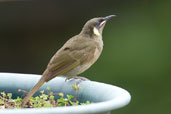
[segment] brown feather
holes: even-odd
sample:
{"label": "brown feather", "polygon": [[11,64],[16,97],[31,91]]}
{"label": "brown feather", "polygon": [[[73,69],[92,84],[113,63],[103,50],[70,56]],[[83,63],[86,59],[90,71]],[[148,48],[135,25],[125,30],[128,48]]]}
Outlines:
{"label": "brown feather", "polygon": [[[75,76],[83,72],[93,65],[99,57],[101,53],[103,48],[103,44],[102,37],[101,35],[97,36],[98,35],[94,35],[93,31],[92,31],[95,26],[100,19],[103,19],[101,18],[94,18],[86,23],[81,32],[77,35],[71,38],[64,44],[62,48],[58,50],[54,56],[53,56],[48,65],[41,78],[38,82],[31,90],[24,99],[21,106],[24,107],[24,106],[32,95],[45,83],[43,82],[47,82],[57,76],[62,75],[71,76]],[[100,28],[100,32],[101,34],[104,26]]]}
{"label": "brown feather", "polygon": [[35,93],[45,82],[45,77],[48,73],[47,69],[43,74],[43,75],[36,85],[35,85],[27,95],[23,100],[21,105],[22,109],[24,106],[30,98],[31,96],[35,94]]}

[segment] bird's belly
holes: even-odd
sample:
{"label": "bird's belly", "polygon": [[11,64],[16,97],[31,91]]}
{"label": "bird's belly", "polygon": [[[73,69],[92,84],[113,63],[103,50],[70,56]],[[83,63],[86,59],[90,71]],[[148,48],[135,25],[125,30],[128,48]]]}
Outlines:
{"label": "bird's belly", "polygon": [[63,75],[70,76],[75,76],[84,72],[85,71],[94,64],[99,57],[101,53],[102,50],[99,51],[97,48],[94,54],[94,57],[88,62],[84,64],[80,65],[66,73]]}
{"label": "bird's belly", "polygon": [[84,72],[85,71],[95,63],[98,58],[99,58],[100,54],[98,55],[96,55],[92,60],[87,63],[80,65],[66,73],[65,75],[68,76],[75,76]]}
{"label": "bird's belly", "polygon": [[89,68],[92,64],[90,63],[85,63],[87,64],[80,65],[66,73],[65,75],[70,76],[75,76],[83,72]]}

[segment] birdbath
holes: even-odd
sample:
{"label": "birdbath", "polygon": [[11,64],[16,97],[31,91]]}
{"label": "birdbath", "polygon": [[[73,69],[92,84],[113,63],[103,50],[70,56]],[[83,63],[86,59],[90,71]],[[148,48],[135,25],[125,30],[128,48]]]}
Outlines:
{"label": "birdbath", "polygon": [[[119,87],[99,82],[91,81],[84,81],[80,83],[81,89],[79,90],[79,94],[78,99],[80,102],[84,102],[88,100],[93,103],[87,105],[71,106],[62,107],[46,108],[32,108],[12,109],[0,109],[0,113],[7,114],[22,114],[26,113],[47,114],[69,114],[74,113],[81,114],[85,113],[102,114],[110,114],[110,111],[123,107],[129,103],[131,99],[131,97],[129,93],[125,90]],[[28,74],[8,73],[0,73],[0,91],[10,92],[11,93],[15,96],[21,96],[21,93],[17,92],[18,89],[22,89],[28,91],[36,84],[39,79],[40,79],[41,75]],[[66,82],[64,77],[57,77],[42,86],[39,90],[45,90],[47,86],[50,86],[52,91],[55,92],[63,92],[66,96],[67,94],[71,95],[76,96],[76,92],[72,89],[72,85],[74,84],[76,80],[70,80]],[[39,92],[38,92],[34,95],[39,94]]]}

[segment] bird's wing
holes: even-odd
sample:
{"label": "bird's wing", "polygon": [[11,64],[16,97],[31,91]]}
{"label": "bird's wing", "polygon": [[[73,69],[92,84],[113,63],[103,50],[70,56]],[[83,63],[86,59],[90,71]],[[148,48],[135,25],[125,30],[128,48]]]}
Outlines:
{"label": "bird's wing", "polygon": [[[48,65],[47,69],[48,71],[48,75],[46,77],[46,82],[52,79],[58,75],[60,75],[64,74],[80,65],[81,64],[83,64],[88,61],[92,58],[93,58],[94,54],[96,48],[95,48],[84,46],[84,48],[82,47],[78,48],[78,47],[74,49],[73,47],[72,49],[72,45],[71,47],[62,48],[59,52],[56,53],[54,57],[53,57]],[[79,50],[80,49],[82,50]]]}

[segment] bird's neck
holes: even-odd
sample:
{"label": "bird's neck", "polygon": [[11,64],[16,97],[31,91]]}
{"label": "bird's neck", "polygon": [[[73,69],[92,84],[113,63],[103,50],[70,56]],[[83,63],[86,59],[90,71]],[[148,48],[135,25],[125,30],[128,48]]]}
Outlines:
{"label": "bird's neck", "polygon": [[83,31],[81,31],[80,34],[81,36],[92,39],[100,39],[98,38],[102,39],[102,35],[101,34],[99,35],[94,34],[94,33],[87,30]]}

